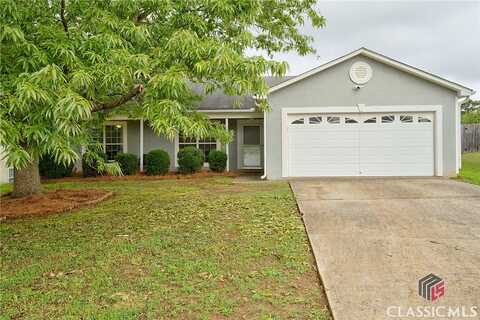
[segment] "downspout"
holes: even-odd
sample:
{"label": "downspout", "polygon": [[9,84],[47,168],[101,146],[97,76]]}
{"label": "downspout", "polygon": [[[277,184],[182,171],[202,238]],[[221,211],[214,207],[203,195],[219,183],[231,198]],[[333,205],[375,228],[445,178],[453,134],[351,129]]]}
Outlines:
{"label": "downspout", "polygon": [[461,127],[461,104],[469,97],[467,96],[460,96],[458,97],[457,98],[455,112],[456,119],[455,123],[456,135],[456,174],[458,175],[460,171],[462,162],[461,160],[462,156],[462,149],[461,145],[462,141],[461,136],[462,136]]}
{"label": "downspout", "polygon": [[267,176],[267,153],[266,148],[267,144],[266,142],[267,138],[266,119],[266,111],[264,111],[264,118],[263,128],[264,140],[263,145],[264,157],[264,161],[263,165],[264,169],[264,174],[259,178],[262,180],[266,180]]}

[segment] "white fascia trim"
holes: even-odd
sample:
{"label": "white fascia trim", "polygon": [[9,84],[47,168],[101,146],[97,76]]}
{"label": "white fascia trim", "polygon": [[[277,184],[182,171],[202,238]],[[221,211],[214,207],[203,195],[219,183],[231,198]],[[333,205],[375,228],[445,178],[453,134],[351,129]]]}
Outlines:
{"label": "white fascia trim", "polygon": [[264,113],[254,112],[246,112],[236,113],[220,112],[218,113],[207,113],[206,116],[211,119],[223,119],[227,118],[232,119],[260,119],[264,117]]}
{"label": "white fascia trim", "polygon": [[363,113],[400,112],[434,112],[435,116],[434,128],[435,132],[435,176],[443,176],[443,113],[441,105],[406,105],[384,106],[362,106],[361,108],[353,106],[347,107],[316,107],[294,108],[282,108],[282,177],[284,178],[289,177],[288,140],[287,132],[288,124],[287,118],[289,114],[299,114],[316,113],[320,114],[329,113]]}
{"label": "white fascia trim", "polygon": [[228,113],[247,112],[251,112],[255,111],[255,108],[251,108],[247,109],[203,109],[197,110],[198,112],[205,113],[222,113],[220,112]]}
{"label": "white fascia trim", "polygon": [[358,55],[362,55],[413,75],[449,89],[456,91],[459,96],[467,96],[472,95],[476,92],[469,88],[460,85],[437,76],[416,68],[400,62],[393,59],[377,53],[365,48],[361,48],[343,56],[326,63],[318,67],[304,73],[294,78],[290,79],[270,88],[269,93],[274,92],[299,81],[318,73],[326,69],[336,65],[353,57]]}

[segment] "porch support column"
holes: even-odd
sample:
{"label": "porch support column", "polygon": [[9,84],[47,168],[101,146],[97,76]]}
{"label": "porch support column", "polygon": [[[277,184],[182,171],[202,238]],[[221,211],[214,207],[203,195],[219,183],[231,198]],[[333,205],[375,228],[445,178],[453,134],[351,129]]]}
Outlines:
{"label": "porch support column", "polygon": [[[227,172],[230,171],[230,167],[229,162],[230,164],[229,157],[229,144],[228,142],[225,146],[225,151],[227,155],[227,161],[226,168]],[[229,119],[227,116],[225,119],[225,127],[228,132],[229,129]]]}
{"label": "porch support column", "polygon": [[140,120],[140,146],[139,150],[140,156],[139,154],[140,162],[140,172],[143,172],[143,163],[144,145],[144,121],[142,117]]}

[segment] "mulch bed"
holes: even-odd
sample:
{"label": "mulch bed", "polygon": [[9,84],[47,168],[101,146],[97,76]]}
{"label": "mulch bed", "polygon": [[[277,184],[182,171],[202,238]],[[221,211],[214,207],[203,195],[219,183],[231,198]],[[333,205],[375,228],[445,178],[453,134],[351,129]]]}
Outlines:
{"label": "mulch bed", "polygon": [[201,178],[222,176],[227,177],[236,177],[240,174],[233,172],[224,172],[220,173],[208,171],[202,171],[197,173],[189,174],[182,174],[174,172],[170,172],[164,175],[149,176],[143,173],[139,173],[134,175],[116,176],[108,176],[86,177],[80,177],[82,176],[74,177],[69,177],[57,179],[47,179],[42,181],[46,183],[69,182],[87,182],[110,181],[119,181],[142,180],[157,180],[192,179],[197,179]]}
{"label": "mulch bed", "polygon": [[55,213],[66,212],[77,208],[95,204],[113,195],[113,193],[108,191],[92,189],[60,189],[58,190],[45,192],[41,194],[20,198],[12,198],[8,195],[0,197],[0,221],[34,216],[43,216]]}

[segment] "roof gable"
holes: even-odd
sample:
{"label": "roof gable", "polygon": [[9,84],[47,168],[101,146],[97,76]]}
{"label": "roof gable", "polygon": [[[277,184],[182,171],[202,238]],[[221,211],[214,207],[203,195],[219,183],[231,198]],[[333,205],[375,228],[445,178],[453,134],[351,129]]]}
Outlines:
{"label": "roof gable", "polygon": [[360,55],[362,55],[374,60],[428,81],[457,92],[457,96],[468,96],[472,95],[476,92],[469,88],[427,72],[411,66],[388,57],[365,48],[361,48],[352,52],[317,67],[281,83],[275,85],[270,88],[269,93],[271,93],[286,87],[292,84],[314,75],[322,71],[354,57]]}

